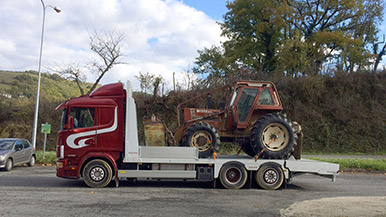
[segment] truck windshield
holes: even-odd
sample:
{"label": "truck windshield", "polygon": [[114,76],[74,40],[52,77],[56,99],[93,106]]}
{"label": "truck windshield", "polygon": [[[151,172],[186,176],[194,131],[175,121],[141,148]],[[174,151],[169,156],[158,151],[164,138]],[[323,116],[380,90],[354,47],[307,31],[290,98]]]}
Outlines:
{"label": "truck windshield", "polygon": [[61,131],[64,130],[64,125],[68,124],[67,123],[67,109],[64,109],[62,112],[62,116],[60,129]]}

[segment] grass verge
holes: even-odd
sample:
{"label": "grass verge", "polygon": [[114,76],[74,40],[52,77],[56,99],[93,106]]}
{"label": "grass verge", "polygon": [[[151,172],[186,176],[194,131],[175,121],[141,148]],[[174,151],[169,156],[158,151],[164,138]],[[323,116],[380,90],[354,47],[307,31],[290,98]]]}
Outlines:
{"label": "grass verge", "polygon": [[386,172],[386,159],[345,159],[325,158],[320,158],[308,157],[308,159],[332,163],[336,163],[340,165],[341,170],[356,170],[375,171]]}
{"label": "grass verge", "polygon": [[42,159],[43,151],[36,151],[37,157],[37,164],[46,165],[55,165],[56,163],[56,159],[57,159],[56,155],[56,151],[47,151],[46,150],[44,159]]}

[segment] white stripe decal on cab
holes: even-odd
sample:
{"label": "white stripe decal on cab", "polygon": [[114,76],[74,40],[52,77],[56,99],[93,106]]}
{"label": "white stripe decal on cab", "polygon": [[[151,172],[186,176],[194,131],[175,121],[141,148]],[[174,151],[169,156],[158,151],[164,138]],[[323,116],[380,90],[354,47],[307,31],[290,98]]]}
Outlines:
{"label": "white stripe decal on cab", "polygon": [[109,133],[115,131],[117,127],[117,107],[115,107],[114,116],[114,122],[112,126],[108,128],[99,129],[97,130],[88,131],[80,133],[73,134],[67,137],[66,142],[69,147],[73,149],[77,149],[82,148],[88,146],[88,144],[86,144],[86,140],[87,141],[94,138],[93,137],[85,138],[80,140],[78,146],[75,142],[75,140],[81,137],[84,137],[97,135],[105,133]]}

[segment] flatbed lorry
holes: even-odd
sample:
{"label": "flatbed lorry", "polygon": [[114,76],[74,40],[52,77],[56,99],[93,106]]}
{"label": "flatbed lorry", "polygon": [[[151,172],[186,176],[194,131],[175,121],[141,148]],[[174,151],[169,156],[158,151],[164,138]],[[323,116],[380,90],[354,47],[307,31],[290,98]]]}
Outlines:
{"label": "flatbed lorry", "polygon": [[227,189],[238,189],[255,183],[263,189],[274,190],[279,188],[290,181],[293,176],[308,173],[329,177],[334,181],[339,171],[339,165],[303,159],[297,160],[293,157],[286,159],[259,159],[248,156],[219,156],[215,154],[209,158],[199,158],[198,147],[145,146],[140,146],[138,140],[136,106],[132,93],[132,88],[129,81],[125,90],[122,83],[117,83],[105,85],[96,90],[91,94],[68,100],[56,108],[62,110],[62,119],[57,146],[57,176],[63,178],[78,179],[82,178],[87,186],[97,188],[106,187],[114,178],[117,188],[121,179],[189,180],[214,182],[214,185],[218,181]]}

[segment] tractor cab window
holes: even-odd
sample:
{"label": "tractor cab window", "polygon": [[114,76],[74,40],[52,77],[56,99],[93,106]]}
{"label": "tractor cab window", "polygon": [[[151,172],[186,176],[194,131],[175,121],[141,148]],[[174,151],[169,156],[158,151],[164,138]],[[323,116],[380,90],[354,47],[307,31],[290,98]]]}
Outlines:
{"label": "tractor cab window", "polygon": [[258,92],[258,89],[254,89],[244,88],[239,98],[237,105],[237,110],[238,120],[241,122],[245,122],[253,105],[255,99]]}
{"label": "tractor cab window", "polygon": [[90,127],[94,126],[94,119],[95,109],[93,108],[71,108],[70,114],[74,119],[73,129],[74,128],[81,128]]}
{"label": "tractor cab window", "polygon": [[258,102],[261,105],[272,105],[274,104],[269,89],[263,89],[260,95]]}

